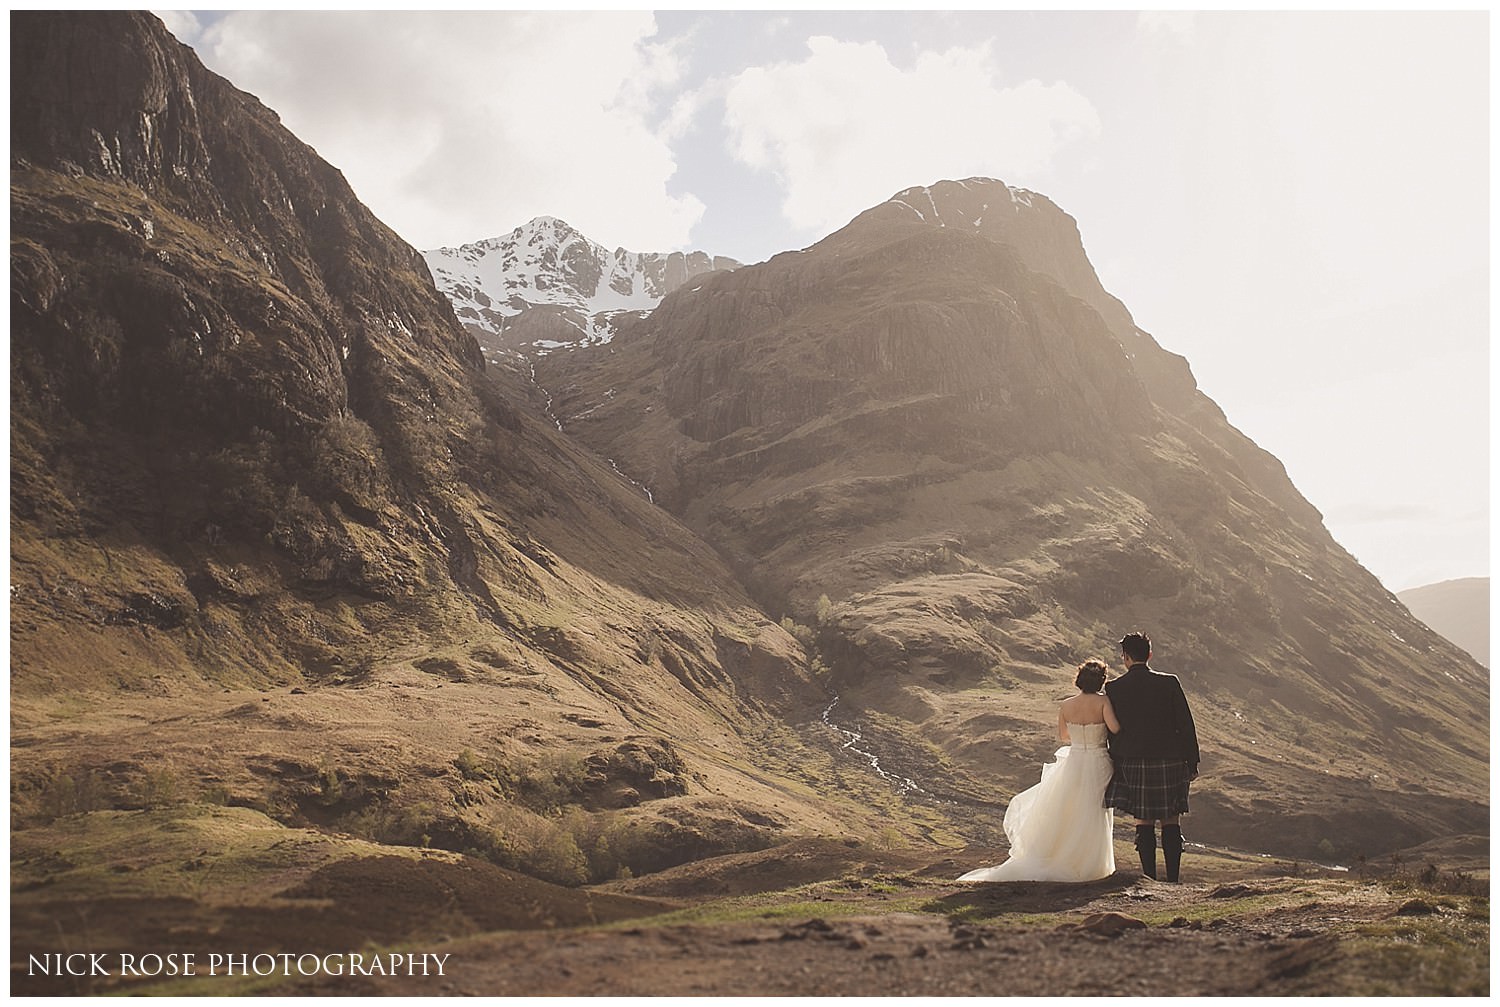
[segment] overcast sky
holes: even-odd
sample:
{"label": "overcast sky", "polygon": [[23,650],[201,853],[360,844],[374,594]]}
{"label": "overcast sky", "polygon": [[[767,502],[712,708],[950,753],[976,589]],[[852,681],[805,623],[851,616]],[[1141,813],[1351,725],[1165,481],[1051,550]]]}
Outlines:
{"label": "overcast sky", "polygon": [[501,234],[539,214],[560,216],[603,245],[641,251],[697,248],[751,262],[809,244],[907,186],[983,174],[1047,194],[1075,218],[1101,280],[1162,345],[1187,357],[1201,385],[1238,427],[1279,458],[1340,542],[1393,590],[1489,571],[1489,24],[1488,13],[713,13],[695,12],[390,14],[250,12],[160,13],[207,65],[278,112],[288,127],[343,171],[363,202],[419,249],[460,244]]}

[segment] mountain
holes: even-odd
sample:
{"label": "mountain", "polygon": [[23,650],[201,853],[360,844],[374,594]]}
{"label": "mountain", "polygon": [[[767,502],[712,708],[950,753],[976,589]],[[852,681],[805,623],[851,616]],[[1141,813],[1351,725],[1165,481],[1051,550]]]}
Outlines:
{"label": "mountain", "polygon": [[[574,930],[678,909],[675,894],[757,896],[754,913],[903,906],[937,914],[908,958],[948,939],[964,950],[991,895],[937,892],[996,827],[1007,797],[1034,780],[1073,661],[1108,650],[1123,626],[1153,630],[1162,667],[1184,676],[1206,743],[1191,838],[1298,857],[1372,857],[1440,836],[1432,851],[1488,830],[1487,674],[1410,614],[1335,544],[1273,459],[1243,437],[1093,277],[1071,219],[1041,196],[981,178],[906,191],[806,251],[686,281],[650,312],[616,315],[613,341],[545,355],[533,340],[492,365],[436,287],[425,260],[364,208],[339,173],[142,12],[12,13],[11,394],[11,974],[30,993],[87,993],[134,980],[36,974],[30,956],[240,952],[341,953],[365,944],[433,948],[496,929]],[[1258,884],[1241,937],[1275,977],[1308,948],[1266,945]],[[823,919],[796,926],[734,924],[739,949],[832,932]],[[651,931],[615,932],[684,962],[679,915]],[[322,990],[390,991],[353,975],[294,978]],[[1263,861],[1240,853],[1205,878],[1257,878]],[[882,932],[865,924],[837,953],[879,970],[884,955],[849,956]],[[723,857],[631,892],[633,876]],[[743,919],[745,901],[694,908]],[[1088,898],[1119,903],[1119,877]],[[646,976],[664,956],[621,966]]]}
{"label": "mountain", "polygon": [[738,261],[701,252],[637,253],[620,248],[610,251],[555,217],[538,217],[506,235],[453,248],[423,252],[438,288],[448,296],[461,323],[493,355],[523,346],[537,355],[560,347],[607,343],[612,336],[614,323],[621,315],[639,316],[652,310],[663,297],[690,280],[710,272],[738,268]]}
{"label": "mountain", "polygon": [[611,345],[537,359],[534,372],[571,434],[606,456],[718,549],[759,602],[800,634],[838,692],[844,717],[861,716],[892,766],[946,799],[972,806],[1027,786],[1050,750],[1055,703],[1071,692],[1071,665],[1089,657],[1117,658],[1115,642],[1128,629],[1152,633],[1159,667],[1179,675],[1193,700],[1206,753],[1190,823],[1199,839],[1353,859],[1446,833],[1485,832],[1488,818],[1487,674],[1472,659],[1418,621],[1332,538],[1276,460],[1235,429],[1196,385],[1185,359],[1162,349],[1098,283],[1071,217],[1042,195],[979,177],[902,191],[815,245],[678,290],[645,319],[623,324]]}
{"label": "mountain", "polygon": [[[1094,278],[1072,220],[1042,196],[979,178],[900,193],[811,248],[684,282],[648,314],[616,315],[611,343],[542,354],[532,341],[493,365],[435,285],[425,259],[368,212],[335,169],[141,12],[12,14],[12,307],[11,686],[14,955],[49,947],[125,947],[136,933],[254,934],[257,949],[286,939],[285,920],[319,913],[393,944],[523,919],[529,927],[649,911],[560,895],[551,883],[574,886],[815,835],[853,844],[994,842],[1007,797],[1033,781],[1075,661],[1109,651],[1123,628],[1146,627],[1194,700],[1206,749],[1192,838],[1288,855],[1353,858],[1488,829],[1485,670],[1417,621],[1334,543],[1274,459],[1243,437]],[[407,925],[394,886],[431,922]]]}
{"label": "mountain", "polygon": [[[775,843],[789,831],[859,832],[866,807],[809,791],[806,767],[831,763],[835,746],[816,718],[828,701],[796,640],[755,606],[714,551],[530,406],[531,387],[507,370],[488,367],[415,251],[367,211],[340,175],[258,101],[210,72],[151,15],[17,12],[12,16],[11,689],[13,839],[63,818],[74,837],[150,826],[118,812],[207,802],[260,812],[226,817],[213,842],[234,845],[233,829],[321,829],[361,837],[366,858],[397,845],[446,848],[567,885]],[[29,918],[74,919],[68,898],[102,899],[97,883],[78,892],[41,888],[27,897]]]}
{"label": "mountain", "polygon": [[1396,596],[1417,618],[1466,651],[1485,667],[1489,667],[1489,640],[1490,616],[1489,579],[1476,577],[1445,581],[1400,592]]}

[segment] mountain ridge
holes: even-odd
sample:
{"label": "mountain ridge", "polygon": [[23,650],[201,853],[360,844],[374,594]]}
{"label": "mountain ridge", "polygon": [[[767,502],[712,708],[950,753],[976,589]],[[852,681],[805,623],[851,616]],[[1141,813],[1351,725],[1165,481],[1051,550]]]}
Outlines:
{"label": "mountain ridge", "polygon": [[[587,348],[537,361],[536,379],[551,391],[571,433],[609,457],[722,552],[762,605],[798,625],[844,697],[909,746],[936,745],[954,764],[997,771],[1018,790],[1035,767],[1006,741],[1014,723],[1045,723],[1057,666],[1110,653],[1124,629],[1155,626],[1162,666],[1185,679],[1221,765],[1196,793],[1194,823],[1206,835],[1256,836],[1268,846],[1376,843],[1427,834],[1454,816],[1476,827],[1484,815],[1488,758],[1474,715],[1487,686],[1481,668],[1417,621],[1333,539],[1277,461],[1230,425],[1178,356],[1161,349],[1098,284],[1071,219],[1039,196],[1020,201],[1005,184],[973,181],[907,189],[816,244],[675,292],[647,318],[625,325],[607,352]],[[1351,759],[1379,763],[1380,788],[1349,769]],[[1451,764],[1456,779],[1427,780],[1411,766]],[[1356,807],[1373,801],[1391,818],[1361,817]],[[1370,733],[1387,738],[1376,756],[1364,752]],[[910,200],[926,196],[938,212],[916,213]],[[1298,752],[1298,767],[1260,752]],[[1007,710],[1003,718],[984,712],[982,698]],[[1274,820],[1249,812],[1280,805]]]}
{"label": "mountain ridge", "polygon": [[1483,665],[1489,668],[1489,640],[1490,618],[1489,577],[1469,577],[1452,579],[1399,591],[1397,596],[1415,616],[1463,649]]}

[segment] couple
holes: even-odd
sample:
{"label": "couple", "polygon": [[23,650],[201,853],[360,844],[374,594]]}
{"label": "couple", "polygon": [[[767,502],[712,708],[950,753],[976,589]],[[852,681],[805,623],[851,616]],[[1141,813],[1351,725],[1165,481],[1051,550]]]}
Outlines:
{"label": "couple", "polygon": [[1075,681],[1080,693],[1062,703],[1058,715],[1059,739],[1070,744],[1056,751],[1056,762],[1042,766],[1041,782],[1013,798],[1003,819],[1011,856],[1003,864],[966,873],[959,881],[1090,881],[1115,872],[1112,832],[1113,808],[1136,817],[1136,845],[1144,876],[1157,878],[1155,821],[1162,822],[1161,844],[1168,882],[1178,882],[1183,842],[1178,816],[1188,811],[1188,785],[1197,776],[1199,753],[1194,723],[1178,678],[1150,669],[1151,643],[1144,633],[1131,633],[1119,642],[1128,671],[1106,685],[1107,669],[1101,661],[1089,661],[1079,667]]}

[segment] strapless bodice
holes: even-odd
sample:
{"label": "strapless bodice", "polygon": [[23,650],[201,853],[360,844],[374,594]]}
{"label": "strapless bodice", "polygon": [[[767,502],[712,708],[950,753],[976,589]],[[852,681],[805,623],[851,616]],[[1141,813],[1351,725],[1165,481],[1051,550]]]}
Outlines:
{"label": "strapless bodice", "polygon": [[1108,731],[1107,725],[1103,723],[1091,724],[1079,724],[1068,722],[1068,728],[1071,746],[1076,749],[1107,749]]}

